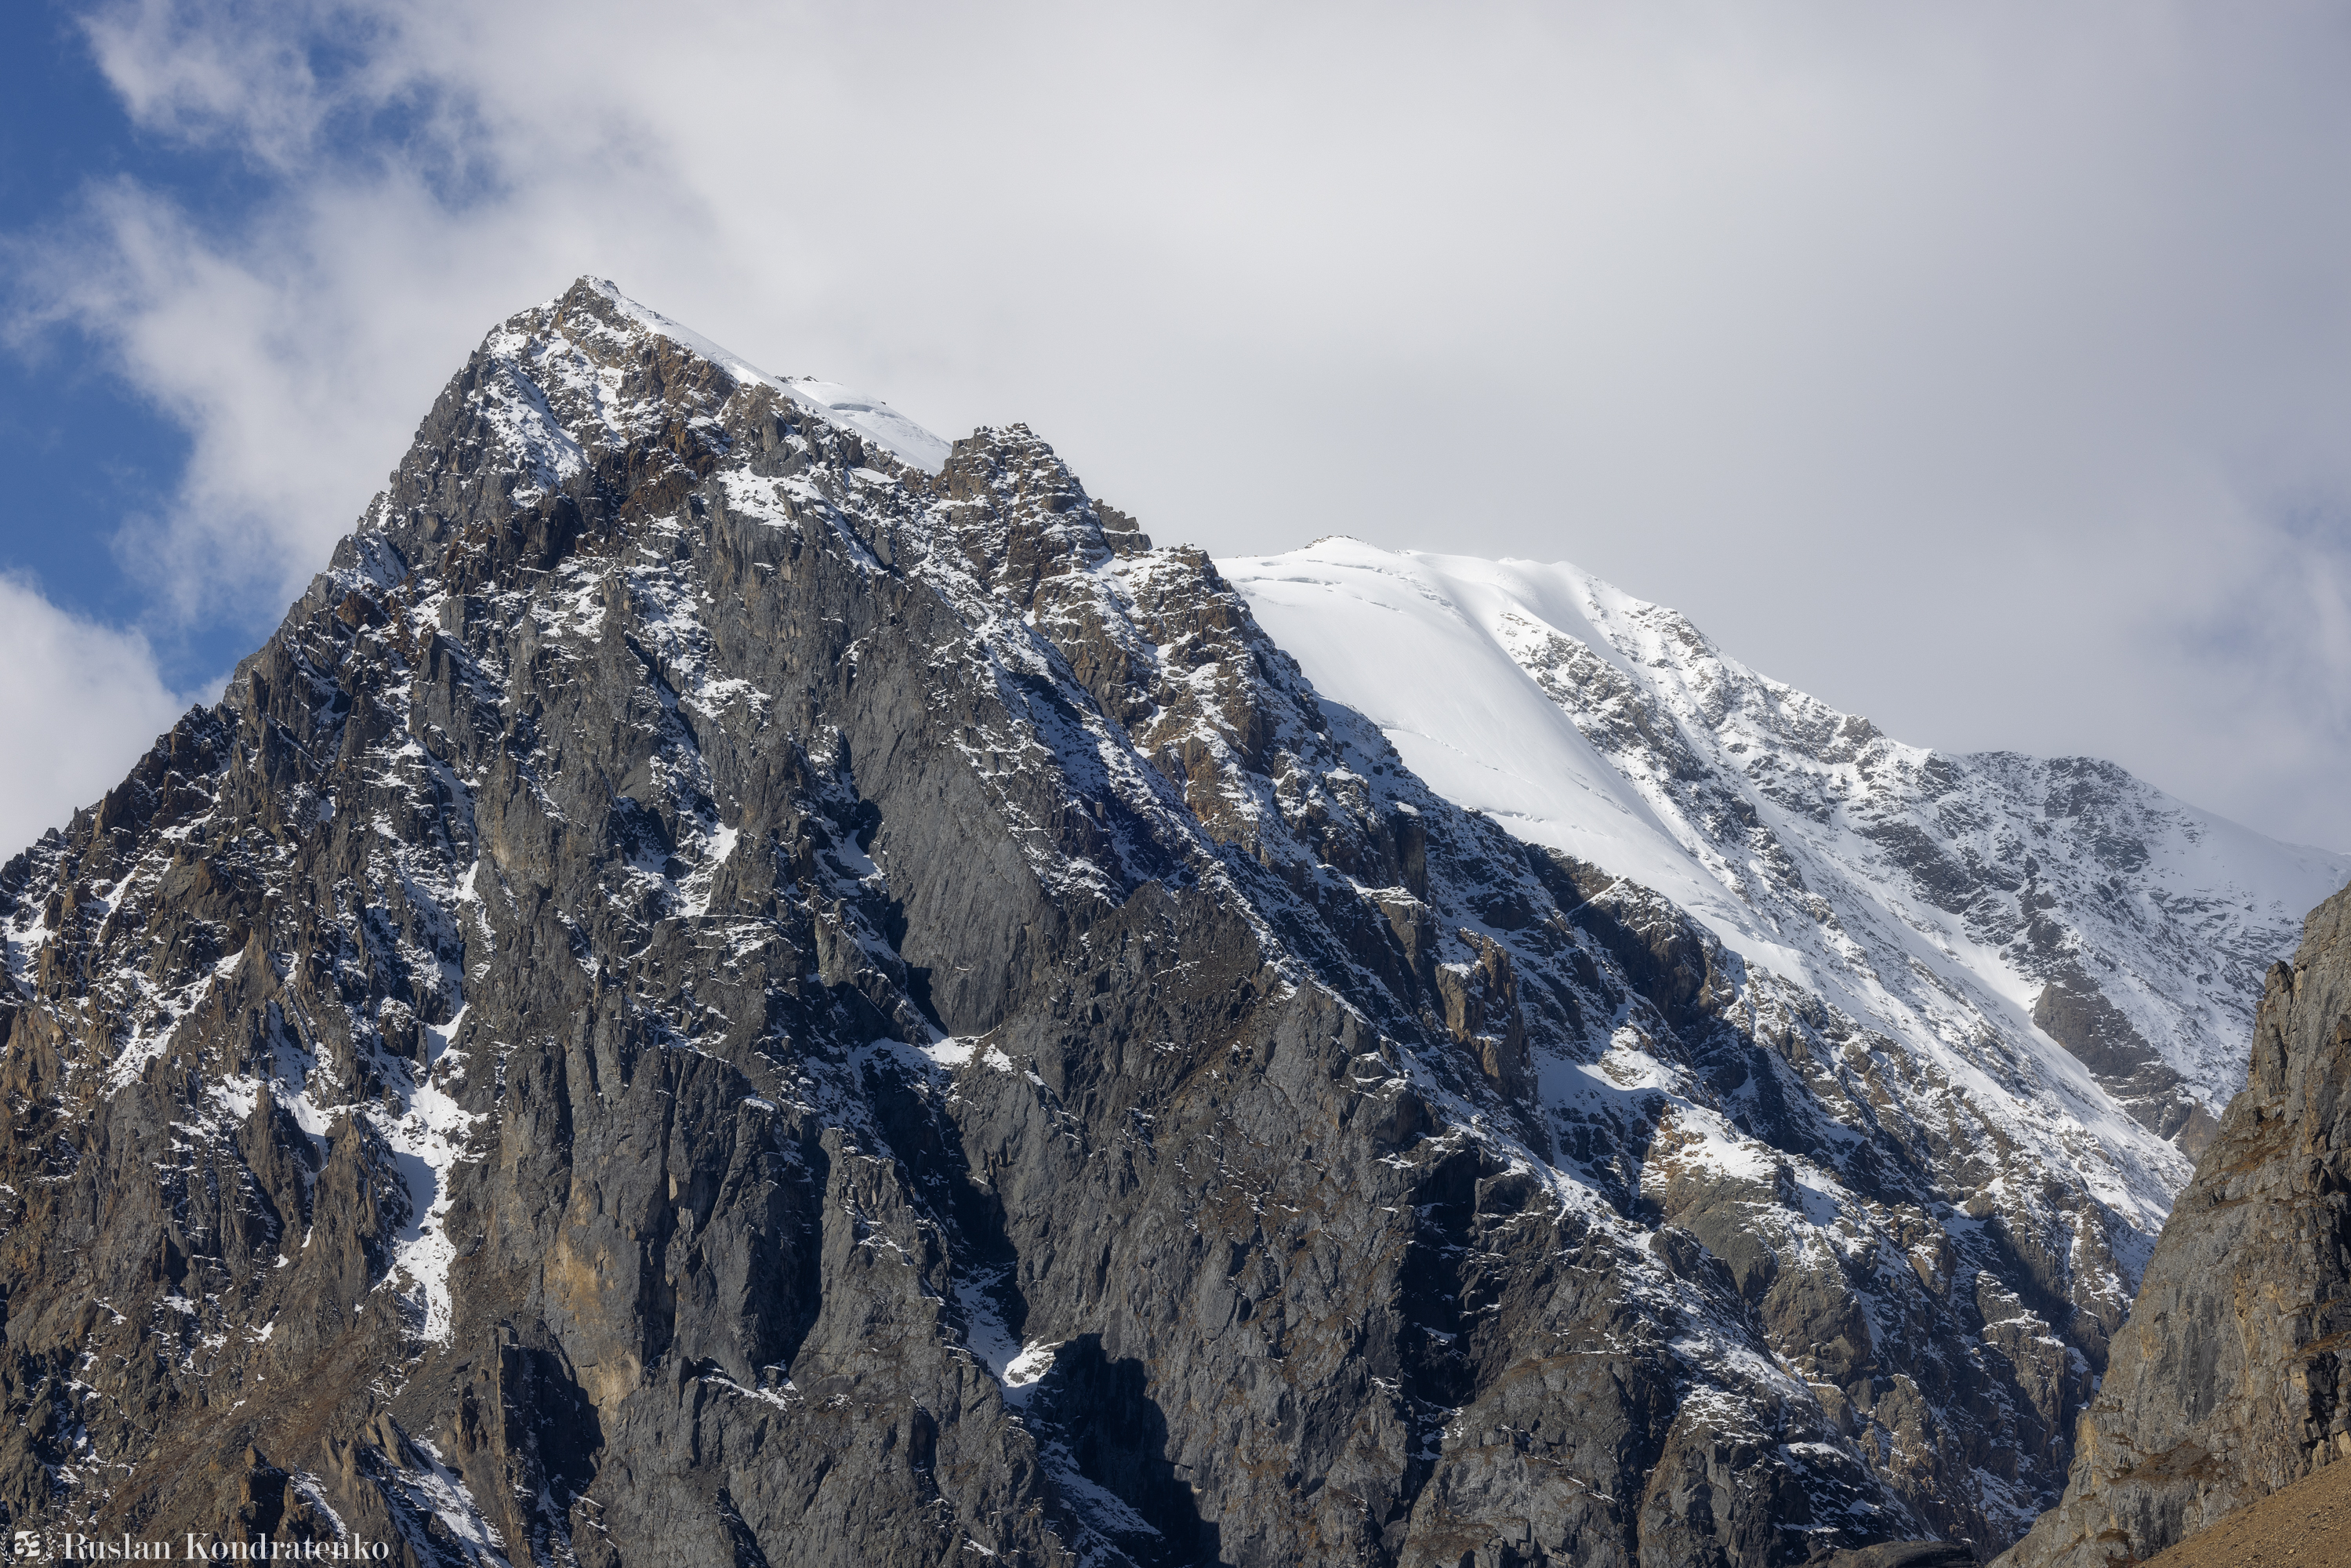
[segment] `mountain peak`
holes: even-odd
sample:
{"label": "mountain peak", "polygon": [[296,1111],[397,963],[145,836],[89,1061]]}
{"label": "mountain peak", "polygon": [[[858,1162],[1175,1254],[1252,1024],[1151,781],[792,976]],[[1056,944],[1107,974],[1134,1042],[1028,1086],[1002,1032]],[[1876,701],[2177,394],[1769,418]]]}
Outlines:
{"label": "mountain peak", "polygon": [[664,339],[724,372],[737,386],[765,386],[799,406],[879,445],[897,460],[927,473],[937,474],[951,445],[879,399],[813,376],[779,377],[624,293],[612,281],[583,274],[559,297],[510,319],[491,334],[513,351],[530,352],[514,343],[517,335],[527,343],[549,335],[583,352],[601,328],[628,337],[651,336]]}
{"label": "mountain peak", "polygon": [[[1996,888],[2094,979],[2072,850],[2179,899],[2146,835],[2087,833],[2151,810],[2110,779],[1917,754],[1723,661],[1684,622],[1544,569],[1324,547],[1271,566],[1157,547],[1019,424],[941,444],[872,400],[764,372],[591,278],[498,326],[444,390],[382,494],[217,706],[190,715],[97,807],[0,870],[0,1524],[399,1542],[416,1568],[606,1568],[682,1553],[743,1564],[1003,1557],[1024,1563],[1698,1562],[1769,1568],[1921,1532],[1998,1546],[2055,1497],[2178,1155],[2075,1062],[2017,1047],[1940,947],[1878,947],[1834,870],[1957,899]],[[2002,768],[2040,780],[2032,883],[1938,849],[1914,812],[1991,801]],[[1800,818],[1879,858],[1815,861]],[[2119,1040],[2085,991],[2055,1025]],[[1314,605],[1364,584],[1343,638]]]}

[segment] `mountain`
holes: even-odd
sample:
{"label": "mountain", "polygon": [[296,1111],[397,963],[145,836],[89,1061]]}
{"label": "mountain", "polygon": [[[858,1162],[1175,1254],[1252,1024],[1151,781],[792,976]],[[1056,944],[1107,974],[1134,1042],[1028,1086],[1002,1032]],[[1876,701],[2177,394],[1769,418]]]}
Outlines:
{"label": "mountain", "polygon": [[[1991,1556],[2056,1499],[2154,1225],[2186,1171],[2164,1120],[2196,1086],[2187,988],[2132,991],[2105,974],[2074,858],[1991,846],[1954,862],[2060,933],[2012,949],[2073,966],[2179,1079],[2114,1097],[1951,956],[1939,1012],[1853,929],[1907,895],[1864,826],[1928,873],[1896,809],[1828,815],[1847,888],[1793,831],[1779,841],[1845,934],[1754,939],[1799,894],[1738,890],[1677,839],[1667,801],[1932,781],[1929,760],[1854,733],[1677,795],[1580,729],[1568,647],[1453,693],[1536,717],[1552,807],[1508,819],[1302,637],[1302,673],[1264,578],[1154,543],[1019,425],[946,443],[841,386],[768,375],[593,279],[496,328],[444,391],[381,496],[215,707],[190,712],[104,800],[0,869],[8,981],[0,1001],[0,1508],[11,1531],[381,1544],[407,1564],[872,1562],[1777,1564],[1932,1536]],[[2218,881],[2236,842],[2189,813],[2113,892],[2259,946],[2273,862]],[[1666,736],[1656,712],[1610,695],[1593,710]],[[2174,809],[2104,774],[2124,809]],[[1991,1037],[1938,1032],[1977,1008]]]}
{"label": "mountain", "polygon": [[1371,716],[1416,770],[1451,800],[1489,812],[1520,834],[1635,876],[1667,894],[1744,956],[1829,998],[1959,1075],[1985,1074],[2006,1101],[2051,1102],[2101,1132],[2101,1150],[2158,1223],[2188,1165],[2142,1138],[2111,1133],[2078,1082],[2085,1071],[2137,1124],[2193,1157],[2245,1079],[2245,1047],[2268,966],[2293,949],[2304,914],[2351,880],[2351,856],[2281,844],[2167,797],[2114,765],[2092,759],[1944,754],[1892,741],[1864,717],[1843,713],[1729,659],[1686,618],[1566,566],[1388,552],[1334,538],[1288,555],[1221,563],[1260,622],[1301,663],[1319,691]]}
{"label": "mountain", "polygon": [[2313,912],[2295,957],[2273,968],[2262,1000],[2248,1084],[2232,1103],[2163,1232],[2097,1397],[2082,1420],[2082,1446],[2064,1499],[2001,1562],[2011,1568],[2097,1568],[2150,1558],[2216,1521],[2351,1456],[2351,1381],[2346,1380],[2343,1347],[2351,1332],[2351,892]]}

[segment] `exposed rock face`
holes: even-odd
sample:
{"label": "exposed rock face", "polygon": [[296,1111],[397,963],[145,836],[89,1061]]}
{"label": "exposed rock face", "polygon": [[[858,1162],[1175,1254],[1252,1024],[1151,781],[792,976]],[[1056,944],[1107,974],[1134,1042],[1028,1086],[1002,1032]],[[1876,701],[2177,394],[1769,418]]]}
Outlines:
{"label": "exposed rock face", "polygon": [[2314,911],[2294,962],[2273,968],[2261,1003],[2247,1086],[2232,1103],[2165,1228],[2098,1395],[2081,1422],[2078,1456],[2064,1500],[2002,1561],[2018,1568],[2100,1568],[2147,1559],[2212,1521],[2333,1462],[2351,1461],[2351,1393],[2344,1349],[2351,1341],[2351,891]]}
{"label": "exposed rock face", "polygon": [[8,1528],[386,1541],[406,1563],[935,1563],[1776,1564],[1931,1533],[1993,1551],[2057,1494],[2076,1412],[2123,1318],[2130,1230],[2087,1181],[1988,1124],[1944,1075],[1794,985],[1759,975],[1649,890],[1526,843],[1428,791],[1360,716],[1322,702],[1198,552],[1156,549],[1017,426],[928,452],[880,415],[811,402],[589,282],[499,328],[444,393],[391,486],[216,708],[190,714],[103,802],[0,871],[10,977],[0,1008],[1,1507]]}

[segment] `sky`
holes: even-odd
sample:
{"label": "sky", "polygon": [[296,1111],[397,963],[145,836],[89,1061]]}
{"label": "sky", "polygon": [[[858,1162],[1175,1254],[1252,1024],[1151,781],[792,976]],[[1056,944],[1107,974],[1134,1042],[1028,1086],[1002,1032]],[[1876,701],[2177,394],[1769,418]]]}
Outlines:
{"label": "sky", "polygon": [[439,390],[493,323],[591,272],[772,371],[856,385],[943,434],[1021,420],[1159,539],[1254,556],[1343,532],[1384,547],[1569,561],[1689,615],[1734,657],[1921,745],[2111,758],[2174,794],[2283,839],[2351,850],[2351,5],[2149,0],[1464,5],[614,5],[14,1],[0,68],[0,855],[94,800],[265,636],[384,480]]}

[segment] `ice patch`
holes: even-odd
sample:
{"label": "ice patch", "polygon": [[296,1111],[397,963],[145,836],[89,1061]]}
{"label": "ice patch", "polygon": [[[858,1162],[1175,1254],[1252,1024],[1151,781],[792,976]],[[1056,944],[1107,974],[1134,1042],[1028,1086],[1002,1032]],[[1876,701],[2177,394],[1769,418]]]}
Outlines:
{"label": "ice patch", "polygon": [[1008,1390],[1025,1388],[1037,1383],[1051,1371],[1061,1342],[1039,1342],[1026,1346],[1004,1366],[1000,1380]]}

